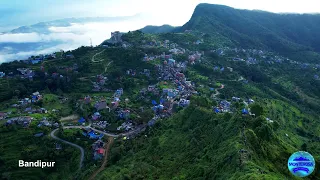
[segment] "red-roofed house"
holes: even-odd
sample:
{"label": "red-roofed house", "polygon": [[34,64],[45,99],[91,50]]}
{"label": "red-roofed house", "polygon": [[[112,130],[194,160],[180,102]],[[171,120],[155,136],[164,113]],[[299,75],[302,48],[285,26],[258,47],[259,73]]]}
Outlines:
{"label": "red-roofed house", "polygon": [[105,150],[103,148],[99,148],[97,151],[98,154],[100,154],[104,155]]}

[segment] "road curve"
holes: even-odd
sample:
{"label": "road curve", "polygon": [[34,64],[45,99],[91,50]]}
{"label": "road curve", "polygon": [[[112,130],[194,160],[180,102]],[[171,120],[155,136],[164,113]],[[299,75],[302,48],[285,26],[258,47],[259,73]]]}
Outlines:
{"label": "road curve", "polygon": [[106,49],[102,50],[101,52],[97,53],[94,55],[93,56],[91,59],[92,62],[95,63],[103,61],[103,60],[96,61],[95,58],[96,56],[104,52],[105,50]]}
{"label": "road curve", "polygon": [[68,144],[77,148],[80,149],[81,154],[79,166],[79,170],[82,168],[84,159],[84,149],[80,146],[76,144],[69,142],[58,137],[57,137],[54,135],[57,130],[60,130],[58,129],[54,129],[50,134],[50,136],[54,139],[58,140],[64,143]]}

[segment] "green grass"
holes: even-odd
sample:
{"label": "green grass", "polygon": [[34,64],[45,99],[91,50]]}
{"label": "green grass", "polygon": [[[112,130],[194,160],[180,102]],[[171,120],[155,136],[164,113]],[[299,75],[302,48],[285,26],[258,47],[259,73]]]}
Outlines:
{"label": "green grass", "polygon": [[[73,151],[75,150],[68,146],[63,146],[63,150],[59,151],[55,150],[55,141],[48,137],[47,135],[38,139],[32,135],[37,132],[35,129],[23,129],[18,127],[17,131],[13,129],[6,130],[3,128],[1,128],[0,139],[0,146],[3,151],[0,151],[0,158],[2,162],[0,166],[1,177],[6,173],[12,179],[62,179],[60,178],[67,179],[71,178],[74,173],[77,169],[76,166],[79,153]],[[35,161],[39,159],[43,161],[56,161],[56,167],[43,169],[39,168],[18,168],[18,160],[31,161]]]}

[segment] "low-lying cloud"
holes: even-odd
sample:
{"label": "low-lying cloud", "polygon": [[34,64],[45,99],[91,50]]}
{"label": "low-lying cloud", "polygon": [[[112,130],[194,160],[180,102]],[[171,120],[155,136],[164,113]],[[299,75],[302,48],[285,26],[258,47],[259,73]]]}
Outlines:
{"label": "low-lying cloud", "polygon": [[[50,33],[43,34],[34,32],[30,33],[12,33],[0,34],[0,62],[1,63],[14,60],[19,60],[24,59],[32,55],[45,54],[52,53],[61,49],[66,50],[71,50],[81,46],[87,46],[91,43],[90,38],[92,41],[92,45],[95,46],[100,44],[106,39],[110,38],[111,32],[116,31],[127,32],[131,30],[135,30],[141,28],[146,25],[146,22],[143,23],[138,21],[124,21],[120,22],[96,23],[95,22],[82,24],[74,23],[69,26],[65,27],[49,27],[48,29]],[[26,46],[32,50],[25,51],[18,48],[21,47],[16,45]],[[6,44],[6,47],[1,47],[2,44]]]}

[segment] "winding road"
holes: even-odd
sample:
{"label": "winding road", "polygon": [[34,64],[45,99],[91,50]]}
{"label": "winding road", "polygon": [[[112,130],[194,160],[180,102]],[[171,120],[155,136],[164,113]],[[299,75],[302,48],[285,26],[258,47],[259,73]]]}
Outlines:
{"label": "winding road", "polygon": [[105,70],[104,73],[106,73],[108,68],[113,61],[111,61],[105,66]]}
{"label": "winding road", "polygon": [[212,93],[211,98],[215,99],[220,93],[218,90],[219,89],[219,90],[224,88],[224,87],[223,83],[222,86],[219,88],[216,88],[215,90],[215,94],[213,94]]}
{"label": "winding road", "polygon": [[[104,132],[102,131],[91,127],[91,121],[90,124],[87,126],[65,126],[62,124],[63,129],[77,129],[88,128],[96,132],[98,132],[107,136],[109,136],[109,143],[108,144],[112,144],[113,140],[113,138],[115,138],[123,136],[128,136],[133,134],[138,133],[146,129],[146,125],[143,125],[134,130],[130,131],[126,133],[120,134],[116,134]],[[83,167],[84,155],[84,149],[80,146],[76,144],[72,143],[55,136],[56,131],[60,129],[54,129],[50,134],[50,135],[52,138],[62,142],[70,145],[79,149],[81,153],[79,166],[79,170]],[[73,115],[63,118],[63,120],[68,120],[72,119],[77,116],[76,115]],[[100,170],[97,174],[101,171],[102,171],[105,164],[102,167],[101,165],[102,170]],[[106,149],[108,151],[110,147],[108,145]],[[107,154],[106,155],[107,157]]]}
{"label": "winding road", "polygon": [[60,129],[57,129],[53,130],[50,134],[50,135],[52,138],[62,142],[70,145],[79,149],[81,153],[79,167],[79,171],[82,168],[84,159],[84,149],[80,146],[78,145],[67,141],[55,136],[55,132]]}
{"label": "winding road", "polygon": [[105,50],[100,51],[102,52],[97,53],[94,55],[93,56],[91,60],[94,64],[95,63],[103,61],[103,59],[98,61],[95,60],[95,57],[100,54],[104,52]]}

